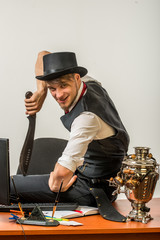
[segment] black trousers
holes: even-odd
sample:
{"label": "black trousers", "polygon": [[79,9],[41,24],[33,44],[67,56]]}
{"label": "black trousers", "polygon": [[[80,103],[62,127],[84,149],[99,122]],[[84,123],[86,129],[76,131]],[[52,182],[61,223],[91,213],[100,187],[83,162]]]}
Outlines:
{"label": "black trousers", "polygon": [[[48,184],[49,174],[45,174],[47,175],[27,175],[29,176],[17,175],[13,176],[17,191],[21,202],[23,203],[27,202],[28,203],[33,202],[31,203],[38,202],[54,202],[56,197],[56,193],[52,192],[49,188]],[[78,177],[75,183],[65,192],[61,192],[59,202],[69,203],[74,202],[78,203],[79,205],[96,206],[96,202],[94,197],[93,196],[90,192],[89,188],[90,188],[89,182],[79,173],[76,173]],[[112,201],[113,199],[112,193],[114,189],[114,188],[108,186],[108,184],[107,183],[102,186],[109,199]],[[10,189],[10,196],[11,202],[16,202],[16,196],[12,181],[11,180]]]}

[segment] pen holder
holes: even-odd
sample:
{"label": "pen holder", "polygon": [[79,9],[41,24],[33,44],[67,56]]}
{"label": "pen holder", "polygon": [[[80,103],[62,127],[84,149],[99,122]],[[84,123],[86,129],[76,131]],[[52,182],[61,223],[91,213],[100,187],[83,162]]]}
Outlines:
{"label": "pen holder", "polygon": [[60,223],[56,220],[52,220],[52,221],[45,218],[44,214],[43,213],[39,207],[37,205],[33,210],[28,218],[24,218],[24,217],[19,219],[18,218],[16,222],[20,224],[30,225],[47,226],[58,226],[59,224]]}

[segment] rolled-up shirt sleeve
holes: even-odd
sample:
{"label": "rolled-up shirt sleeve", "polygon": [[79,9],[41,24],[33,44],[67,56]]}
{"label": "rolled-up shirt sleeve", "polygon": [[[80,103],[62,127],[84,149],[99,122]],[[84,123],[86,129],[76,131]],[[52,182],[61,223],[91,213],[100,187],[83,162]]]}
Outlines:
{"label": "rolled-up shirt sleeve", "polygon": [[102,139],[106,137],[112,136],[114,133],[114,129],[102,121],[98,116],[90,112],[83,112],[74,120],[72,124],[71,129],[69,140],[67,145],[62,155],[58,160],[59,164],[65,167],[73,172],[77,169],[78,166],[82,165],[84,160],[84,156],[87,150],[89,143],[93,141],[91,140],[98,139]]}
{"label": "rolled-up shirt sleeve", "polygon": [[99,122],[94,114],[88,112],[84,112],[75,119],[72,124],[71,129],[69,140],[67,145],[61,157],[59,158],[58,163],[74,172],[75,172],[76,168],[81,165],[83,164],[84,156],[87,150],[88,146],[88,145],[95,137],[101,126],[100,126]]}

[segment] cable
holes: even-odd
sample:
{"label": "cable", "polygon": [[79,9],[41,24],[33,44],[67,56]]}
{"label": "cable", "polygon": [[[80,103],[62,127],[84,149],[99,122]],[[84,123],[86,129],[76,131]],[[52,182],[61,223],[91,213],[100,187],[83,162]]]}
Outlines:
{"label": "cable", "polygon": [[23,235],[24,235],[24,239],[27,240],[27,237],[24,230],[23,225],[19,222],[22,229]]}

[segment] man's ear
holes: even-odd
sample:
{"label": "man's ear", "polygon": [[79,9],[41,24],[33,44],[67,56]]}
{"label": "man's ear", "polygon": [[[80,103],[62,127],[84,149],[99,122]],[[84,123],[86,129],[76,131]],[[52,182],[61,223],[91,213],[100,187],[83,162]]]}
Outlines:
{"label": "man's ear", "polygon": [[79,74],[77,72],[76,74],[75,72],[74,77],[80,87],[81,82],[81,78]]}

